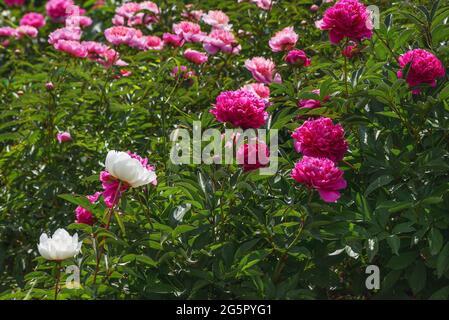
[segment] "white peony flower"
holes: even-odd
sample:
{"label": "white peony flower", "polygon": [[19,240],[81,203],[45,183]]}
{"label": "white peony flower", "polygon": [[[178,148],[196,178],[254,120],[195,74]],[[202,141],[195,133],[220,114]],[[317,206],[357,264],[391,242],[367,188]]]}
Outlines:
{"label": "white peony flower", "polygon": [[105,166],[107,171],[114,177],[124,182],[133,187],[139,187],[151,183],[157,179],[156,175],[154,171],[149,170],[141,164],[138,160],[131,157],[128,153],[116,151],[113,150],[108,152],[106,159]]}
{"label": "white peony flower", "polygon": [[64,229],[59,228],[54,232],[53,237],[49,238],[45,232],[40,237],[40,242],[38,245],[38,250],[41,255],[47,260],[60,261],[76,256],[80,251],[82,242],[78,242],[78,236],[76,233],[73,237]]}

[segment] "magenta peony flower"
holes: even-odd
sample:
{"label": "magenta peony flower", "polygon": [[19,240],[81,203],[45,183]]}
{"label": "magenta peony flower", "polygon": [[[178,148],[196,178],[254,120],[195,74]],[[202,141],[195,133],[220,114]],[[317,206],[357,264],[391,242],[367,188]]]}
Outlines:
{"label": "magenta peony flower", "polygon": [[227,91],[223,92],[216,98],[216,102],[214,106],[210,111],[219,122],[229,123],[235,127],[240,127],[244,129],[251,128],[258,128],[265,124],[269,114],[265,110],[266,106],[266,102],[250,92],[242,90],[238,90],[236,91]]}
{"label": "magenta peony flower", "polygon": [[210,34],[203,39],[203,46],[206,51],[210,54],[215,54],[219,51],[230,54],[237,54],[241,51],[241,47],[235,38],[234,34],[229,31],[221,29],[213,29]]}
{"label": "magenta peony flower", "polygon": [[250,71],[254,79],[259,82],[268,84],[272,82],[277,83],[282,83],[281,77],[277,72],[275,75],[275,64],[271,59],[267,59],[262,57],[255,57],[245,61],[245,65],[246,69]]}
{"label": "magenta peony flower", "polygon": [[347,188],[347,183],[343,177],[343,171],[338,168],[333,161],[325,158],[317,158],[304,156],[300,161],[296,163],[291,175],[293,179],[300,183],[304,184],[309,188],[316,189],[319,193],[320,197],[326,202],[335,202],[341,197],[339,190]]}
{"label": "magenta peony flower", "polygon": [[162,38],[165,44],[168,44],[173,46],[174,47],[180,47],[184,45],[184,41],[183,38],[175,34],[168,33],[164,33]]}
{"label": "magenta peony flower", "polygon": [[237,151],[236,155],[237,163],[242,166],[243,170],[246,172],[256,170],[263,167],[267,166],[269,162],[269,148],[264,142],[260,141],[249,142],[241,145]]}
{"label": "magenta peony flower", "polygon": [[322,30],[329,30],[329,36],[332,43],[337,44],[345,38],[355,41],[361,41],[362,39],[371,38],[373,33],[372,30],[373,28],[369,13],[364,5],[357,0],[340,0],[332,7],[326,10],[324,14],[324,18],[322,20],[315,22],[317,27]]}
{"label": "magenta peony flower", "polygon": [[[91,212],[84,208],[80,206],[78,206],[75,210],[75,222],[79,224],[82,224],[93,225],[94,219],[93,215]],[[87,199],[93,204],[98,201],[99,196],[100,198],[101,192],[97,192],[93,195],[91,195],[87,196]]]}
{"label": "magenta peony flower", "polygon": [[34,27],[39,29],[45,25],[45,17],[41,14],[35,12],[31,12],[26,14],[21,18],[20,22],[20,26],[24,26],[25,25]]}
{"label": "magenta peony flower", "polygon": [[57,139],[59,143],[67,142],[72,140],[72,138],[69,132],[61,132],[57,134]]}
{"label": "magenta peony flower", "polygon": [[54,45],[56,43],[60,40],[66,40],[79,41],[81,38],[82,32],[80,28],[71,28],[65,27],[63,28],[57,29],[51,33],[50,34],[48,40],[49,43]]}
{"label": "magenta peony flower", "polygon": [[46,4],[46,8],[47,16],[48,16],[55,22],[64,22],[66,18],[66,17],[70,15],[70,9],[71,7],[75,7],[73,0],[49,0]]}
{"label": "magenta peony flower", "polygon": [[34,27],[26,25],[24,25],[16,28],[16,36],[18,39],[22,38],[26,36],[33,38],[36,38],[38,34],[38,30]]}
{"label": "magenta peony flower", "polygon": [[69,54],[75,57],[82,58],[86,58],[88,54],[87,50],[80,42],[71,40],[60,40],[54,44],[54,48],[59,51],[61,51]]}
{"label": "magenta peony flower", "polygon": [[213,27],[213,28],[224,29],[228,29],[230,28],[229,23],[230,19],[229,18],[223,11],[219,10],[212,10],[202,16],[202,20],[207,24]]}
{"label": "magenta peony flower", "polygon": [[344,137],[345,133],[341,125],[334,125],[330,118],[321,117],[315,120],[309,120],[304,122],[302,126],[296,129],[292,135],[292,138],[296,141],[294,143],[296,151],[301,153],[306,156],[315,157],[322,157],[327,158],[335,162],[341,161],[348,149],[348,145]]}
{"label": "magenta peony flower", "polygon": [[122,26],[116,26],[107,29],[103,32],[107,41],[114,45],[120,45],[122,44],[129,45],[138,38],[140,38],[143,36],[141,31],[136,29]]}
{"label": "magenta peony flower", "polygon": [[[298,107],[301,108],[306,108],[313,109],[318,108],[322,106],[322,104],[320,100],[310,99],[304,99],[299,101],[298,102]],[[320,94],[320,89],[316,89],[311,92],[319,96]],[[329,96],[326,96],[323,102],[327,102],[331,99],[330,98]]]}
{"label": "magenta peony flower", "polygon": [[270,88],[262,83],[252,83],[250,84],[245,85],[240,89],[242,90],[250,92],[254,94],[260,98],[263,99],[268,102],[270,95]]}
{"label": "magenta peony flower", "polygon": [[290,51],[289,51],[284,60],[287,63],[293,65],[298,65],[307,67],[311,65],[311,61],[307,56],[305,52],[301,50],[292,50]]}
{"label": "magenta peony flower", "polygon": [[352,42],[350,42],[342,51],[342,55],[349,59],[350,59],[358,52],[358,48],[356,43]]}
{"label": "magenta peony flower", "polygon": [[417,87],[423,84],[428,84],[434,88],[436,85],[436,79],[444,77],[446,73],[445,69],[441,61],[435,56],[433,54],[422,49],[416,49],[407,52],[399,57],[399,62],[401,69],[397,74],[398,78],[403,78],[403,71],[406,65],[410,64],[410,66],[406,80],[409,85],[413,90],[413,94],[420,94],[421,89]]}
{"label": "magenta peony flower", "polygon": [[107,171],[102,171],[100,174],[100,181],[102,182],[102,186],[104,190],[102,193],[105,203],[108,208],[112,208],[113,206],[117,204],[122,192],[126,191],[129,187],[128,185],[123,183],[120,188],[120,190],[118,190],[120,182],[116,179]]}
{"label": "magenta peony flower", "polygon": [[298,36],[295,31],[293,27],[287,27],[282,30],[276,33],[274,37],[272,37],[269,41],[269,45],[273,52],[279,52],[287,50],[290,50],[295,47],[296,44],[298,40]]}
{"label": "magenta peony flower", "polygon": [[11,7],[12,6],[21,6],[25,4],[25,0],[4,0],[4,1],[6,5]]}
{"label": "magenta peony flower", "polygon": [[173,25],[173,32],[187,42],[201,42],[205,36],[204,32],[201,31],[201,26],[196,23],[191,22],[187,21],[183,21],[181,22]]}
{"label": "magenta peony flower", "polygon": [[208,56],[204,53],[194,50],[190,49],[186,49],[183,54],[186,59],[194,63],[199,65],[204,63],[207,62],[208,58]]}

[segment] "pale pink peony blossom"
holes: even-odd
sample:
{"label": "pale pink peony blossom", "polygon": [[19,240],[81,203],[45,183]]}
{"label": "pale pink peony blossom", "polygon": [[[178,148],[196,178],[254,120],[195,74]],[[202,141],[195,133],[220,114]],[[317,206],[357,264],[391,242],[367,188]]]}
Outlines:
{"label": "pale pink peony blossom", "polygon": [[203,64],[206,62],[207,62],[208,58],[207,54],[191,49],[186,49],[184,52],[183,56],[188,60],[198,65]]}
{"label": "pale pink peony blossom", "polygon": [[59,132],[61,133],[57,133],[57,137],[56,137],[59,143],[67,142],[72,140],[72,138],[69,132]]}
{"label": "pale pink peony blossom", "polygon": [[262,57],[255,57],[245,61],[245,66],[248,71],[250,71],[254,79],[259,82],[267,84],[272,82],[277,83],[281,83],[282,81],[281,76],[276,72],[276,68],[274,63],[271,59],[267,59]]}
{"label": "pale pink peony blossom", "polygon": [[257,129],[264,125],[268,117],[268,113],[265,111],[266,105],[265,101],[254,94],[250,92],[242,90],[235,91],[227,91],[223,92],[216,98],[216,102],[210,111],[215,117],[218,122],[229,123],[235,127],[240,127],[244,129],[253,128]]}
{"label": "pale pink peony blossom", "polygon": [[140,3],[134,2],[128,2],[124,4],[116,9],[116,13],[112,20],[113,24],[117,26],[127,26],[132,27],[140,25],[149,25],[158,21],[159,19],[160,10],[158,6],[154,3],[150,1],[145,1]]}
{"label": "pale pink peony blossom", "polygon": [[87,50],[80,42],[71,40],[60,40],[53,45],[56,50],[64,52],[69,54],[75,57],[82,58],[86,58],[88,54]]}
{"label": "pale pink peony blossom", "polygon": [[199,24],[188,21],[181,21],[181,22],[173,25],[173,32],[187,42],[202,42],[205,36],[205,33],[201,31],[201,28]]}
{"label": "pale pink peony blossom", "polygon": [[262,83],[252,83],[250,84],[245,85],[240,89],[242,90],[250,92],[254,94],[260,98],[263,99],[268,102],[270,95],[270,91],[269,87]]}
{"label": "pale pink peony blossom", "polygon": [[303,66],[307,67],[310,66],[311,62],[310,58],[308,58],[305,52],[301,50],[295,50],[297,49],[289,51],[284,60],[287,63],[293,65]]}
{"label": "pale pink peony blossom", "polygon": [[282,30],[277,32],[269,41],[269,45],[273,52],[279,52],[293,49],[295,46],[298,40],[298,36],[295,31],[293,27],[287,27]]}
{"label": "pale pink peony blossom", "polygon": [[404,69],[408,64],[410,65],[406,80],[409,85],[412,89],[413,94],[418,94],[422,91],[418,86],[425,84],[435,87],[437,83],[437,79],[445,76],[446,72],[442,63],[436,56],[429,52],[422,49],[416,49],[407,52],[399,57],[399,62],[401,69],[397,74],[398,78],[403,78],[404,74],[403,73]]}
{"label": "pale pink peony blossom", "polygon": [[16,37],[16,29],[15,29],[11,27],[0,27],[0,38],[3,38]]}
{"label": "pale pink peony blossom", "polygon": [[16,37],[19,39],[27,36],[32,38],[36,38],[38,34],[38,30],[34,27],[26,25],[24,25],[16,28]]}
{"label": "pale pink peony blossom", "polygon": [[65,23],[66,27],[77,27],[84,28],[90,26],[92,23],[93,22],[91,18],[86,16],[80,15],[71,15],[66,18]]}
{"label": "pale pink peony blossom", "polygon": [[340,0],[332,7],[327,9],[322,20],[316,22],[317,27],[322,30],[329,30],[329,38],[332,43],[337,44],[345,38],[355,41],[359,41],[371,38],[373,33],[373,28],[369,13],[366,7],[357,0]]}
{"label": "pale pink peony blossom", "polygon": [[340,190],[347,188],[347,181],[343,178],[344,172],[336,166],[334,162],[325,158],[317,158],[305,156],[296,163],[291,175],[293,179],[302,184],[304,184],[309,188],[317,190],[322,200],[326,202],[335,202],[341,197]]}
{"label": "pale pink peony blossom", "polygon": [[330,118],[321,117],[315,120],[308,120],[304,122],[302,126],[296,129],[292,135],[292,137],[295,141],[294,145],[297,152],[301,153],[306,156],[327,158],[335,162],[341,161],[348,149],[348,144],[344,138],[345,133],[343,127],[337,123],[335,126]]}
{"label": "pale pink peony blossom", "polygon": [[45,18],[42,14],[34,12],[30,12],[26,14],[20,19],[20,25],[23,26],[25,25],[34,27],[39,29],[45,25]]}
{"label": "pale pink peony blossom", "polygon": [[121,60],[120,61],[120,56],[118,52],[106,45],[98,42],[90,41],[84,41],[80,43],[87,51],[87,59],[97,62],[107,68],[108,68],[114,65],[122,66],[127,64]]}
{"label": "pale pink peony blossom", "polygon": [[82,32],[80,28],[69,28],[65,27],[63,28],[57,29],[51,33],[50,34],[48,40],[49,43],[54,45],[56,43],[60,40],[66,40],[79,41],[81,38]]}
{"label": "pale pink peony blossom", "polygon": [[109,28],[104,31],[104,36],[108,42],[114,45],[120,45],[122,44],[129,45],[138,38],[140,38],[143,36],[141,31],[133,28],[121,26],[115,26],[110,28]]}
{"label": "pale pink peony blossom", "polygon": [[200,22],[201,19],[204,14],[205,13],[201,10],[193,10],[193,5],[191,4],[186,4],[185,9],[181,14],[182,17],[189,20],[196,22]]}
{"label": "pale pink peony blossom", "polygon": [[203,15],[202,18],[203,21],[214,28],[223,29],[229,30],[231,27],[229,24],[230,19],[229,18],[223,11],[219,10],[211,10],[207,12],[209,13]]}
{"label": "pale pink peony blossom", "polygon": [[220,51],[230,54],[237,54],[240,52],[241,48],[236,39],[234,35],[229,31],[221,29],[213,29],[209,35],[204,38],[203,42],[203,46],[206,51],[210,54],[215,54]]}
{"label": "pale pink peony blossom", "polygon": [[154,36],[137,36],[133,38],[129,44],[130,46],[139,50],[145,51],[150,50],[162,50],[164,46],[164,43],[160,37]]}

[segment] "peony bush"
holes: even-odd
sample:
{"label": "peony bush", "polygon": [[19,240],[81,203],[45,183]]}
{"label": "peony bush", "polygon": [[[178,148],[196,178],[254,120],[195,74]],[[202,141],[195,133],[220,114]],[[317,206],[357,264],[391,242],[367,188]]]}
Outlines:
{"label": "peony bush", "polygon": [[[449,4],[445,1],[280,0],[152,1],[0,0],[0,287],[0,299],[449,299],[449,94]],[[231,162],[222,161],[221,152],[205,157],[213,142],[220,151],[232,154]],[[368,271],[372,266],[378,267],[374,283]],[[173,161],[182,152],[182,162]]]}

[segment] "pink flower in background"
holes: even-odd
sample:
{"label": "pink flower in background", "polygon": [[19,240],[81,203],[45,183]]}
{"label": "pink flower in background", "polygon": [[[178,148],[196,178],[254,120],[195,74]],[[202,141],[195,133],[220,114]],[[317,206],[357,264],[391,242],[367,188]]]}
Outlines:
{"label": "pink flower in background", "polygon": [[207,24],[215,28],[222,29],[228,29],[230,28],[229,23],[230,19],[229,18],[223,11],[219,10],[211,10],[206,14],[202,15],[202,20]]}
{"label": "pink flower in background", "polygon": [[270,155],[268,146],[264,142],[260,141],[251,141],[248,143],[242,144],[237,151],[236,155],[237,163],[242,166],[244,171],[246,172],[259,169],[268,165]]}
{"label": "pink flower in background", "polygon": [[296,163],[291,175],[293,179],[300,183],[304,184],[309,188],[317,190],[321,198],[326,202],[336,202],[341,196],[339,190],[347,188],[347,183],[343,177],[344,172],[336,166],[334,162],[325,158],[317,158],[304,156],[300,161]]}
{"label": "pink flower in background", "polygon": [[54,44],[54,48],[59,51],[61,51],[69,54],[75,57],[82,58],[86,58],[88,54],[88,52],[86,48],[77,41],[69,40],[60,40]]}
{"label": "pink flower in background", "polygon": [[256,57],[245,61],[245,65],[246,69],[250,71],[254,79],[259,82],[268,84],[273,82],[276,83],[281,83],[282,81],[280,76],[275,70],[275,64],[271,59],[267,59],[262,57]]}
{"label": "pink flower in background", "polygon": [[61,132],[57,134],[57,139],[59,143],[68,142],[66,141],[71,141],[72,139],[72,138],[69,132]]}
{"label": "pink flower in background", "polygon": [[141,31],[136,29],[122,26],[117,26],[106,29],[104,32],[105,37],[107,41],[114,45],[122,45],[120,44],[130,45],[134,40],[135,42],[135,38],[139,38],[143,36]]}
{"label": "pink flower in background", "polygon": [[427,84],[433,87],[436,87],[436,80],[445,76],[446,72],[442,63],[436,56],[429,52],[422,49],[416,49],[407,52],[399,57],[399,62],[401,69],[397,74],[398,78],[403,78],[404,74],[403,73],[405,67],[410,64],[406,80],[409,85],[412,89],[414,94],[420,94],[421,89],[417,87],[423,84]]}
{"label": "pink flower in background", "polygon": [[81,44],[88,52],[87,58],[93,61],[95,61],[107,68],[116,65],[123,65],[124,61],[120,60],[120,56],[118,52],[106,45],[98,42],[90,41],[83,41]]}
{"label": "pink flower in background", "polygon": [[45,88],[49,91],[52,91],[55,87],[53,83],[52,82],[48,82],[45,84]]}
{"label": "pink flower in background", "polygon": [[268,102],[270,95],[270,91],[269,87],[262,83],[253,83],[245,85],[240,89],[242,90],[250,92],[254,94],[260,98],[266,100],[264,101]]}
{"label": "pink flower in background", "polygon": [[208,58],[207,54],[191,49],[186,49],[183,54],[186,59],[194,63],[199,65],[204,63],[207,62]]}
{"label": "pink flower in background", "polygon": [[60,40],[66,40],[79,41],[81,38],[82,32],[80,28],[71,28],[65,27],[63,28],[57,29],[51,33],[50,34],[48,40],[49,43],[54,45],[56,43]]}
{"label": "pink flower in background", "polygon": [[4,1],[6,5],[11,7],[12,6],[21,6],[25,4],[25,0],[4,0]]}
{"label": "pink flower in background", "polygon": [[219,51],[230,54],[237,54],[240,52],[241,48],[234,36],[231,32],[221,29],[213,29],[210,34],[203,39],[203,45],[205,50],[210,54],[215,54]]}
{"label": "pink flower in background", "polygon": [[251,128],[259,128],[264,125],[268,117],[268,113],[265,110],[266,106],[266,102],[254,94],[250,92],[242,90],[235,91],[227,91],[223,92],[216,98],[216,102],[210,111],[215,117],[218,122],[229,123],[235,127],[240,127],[244,129]]}
{"label": "pink flower in background", "polygon": [[285,62],[292,65],[298,65],[307,67],[311,65],[311,61],[307,56],[305,52],[301,50],[292,50],[290,51],[289,51],[285,58]]}
{"label": "pink flower in background", "polygon": [[[75,210],[75,221],[76,223],[81,224],[93,225],[94,219],[93,215],[91,212],[84,208],[80,206],[78,206]],[[93,204],[99,200],[97,199],[101,196],[101,192],[97,192],[93,195],[86,196],[89,201],[89,202]]]}
{"label": "pink flower in background", "polygon": [[164,43],[160,37],[154,36],[137,36],[133,38],[129,44],[130,46],[140,50],[146,51],[149,50],[162,50],[164,46]]}
{"label": "pink flower in background", "polygon": [[15,37],[16,35],[16,29],[9,27],[0,27],[0,38],[4,38]]}
{"label": "pink flower in background", "polygon": [[150,1],[146,1],[139,3],[133,2],[129,2],[125,3],[116,9],[116,13],[112,20],[113,24],[117,26],[123,26],[125,25],[131,27],[141,25],[148,25],[157,22],[159,19],[160,10],[158,6],[154,3]]}
{"label": "pink flower in background", "polygon": [[330,118],[322,117],[318,119],[305,121],[303,125],[295,130],[291,137],[296,141],[294,143],[296,151],[301,153],[306,156],[327,158],[335,162],[341,161],[348,149],[348,145],[344,137],[345,133],[343,127],[337,123],[335,126]]}
{"label": "pink flower in background", "polygon": [[202,10],[192,10],[193,6],[192,4],[186,4],[185,9],[181,14],[182,17],[199,23],[204,13]]}
{"label": "pink flower in background", "polygon": [[185,80],[189,80],[196,75],[194,71],[193,70],[189,70],[186,66],[181,66],[178,68],[177,66],[173,68],[170,73],[170,76],[176,79],[180,78],[180,77],[184,79]]}
{"label": "pink flower in background", "polygon": [[[298,101],[298,107],[301,108],[306,108],[313,109],[321,107],[322,105],[320,100],[312,99],[305,99]],[[313,93],[319,96],[320,96],[320,89],[316,89],[311,92]],[[330,96],[326,96],[323,102],[326,102],[330,100]]]}
{"label": "pink flower in background", "polygon": [[122,192],[126,191],[130,187],[126,184],[122,184],[119,191],[119,186],[120,182],[116,179],[107,171],[102,171],[100,174],[100,181],[102,182],[102,186],[104,190],[102,193],[105,203],[108,208],[111,208],[118,203]]}
{"label": "pink flower in background", "polygon": [[317,27],[322,30],[329,30],[329,34],[330,40],[333,44],[337,44],[345,38],[355,41],[360,41],[363,39],[368,39],[372,37],[373,32],[373,28],[369,13],[364,5],[357,0],[340,0],[332,7],[327,9],[322,20],[316,22]]}
{"label": "pink flower in background", "polygon": [[38,30],[34,27],[25,25],[24,26],[20,26],[16,28],[16,36],[18,39],[22,38],[26,36],[33,38],[36,38],[38,34]]}
{"label": "pink flower in background", "polygon": [[165,44],[168,44],[173,46],[174,47],[180,47],[184,45],[184,41],[183,38],[175,34],[168,33],[164,33],[162,38]]}
{"label": "pink flower in background", "polygon": [[72,15],[68,17],[67,17],[65,21],[66,28],[67,27],[79,27],[84,28],[90,26],[92,23],[93,22],[91,18],[86,16],[78,15]]}
{"label": "pink flower in background", "polygon": [[183,21],[181,22],[173,25],[173,32],[187,42],[201,42],[203,39],[205,35],[201,30],[201,28],[199,24],[188,21]]}
{"label": "pink flower in background", "polygon": [[41,14],[35,12],[31,12],[26,14],[21,18],[20,23],[20,25],[23,26],[25,25],[34,27],[39,29],[45,25],[45,17]]}
{"label": "pink flower in background", "polygon": [[71,0],[49,0],[46,4],[46,8],[47,16],[49,16],[53,21],[58,22],[64,22],[66,18],[66,17],[70,15],[70,11],[69,8],[75,6],[74,2]]}
{"label": "pink flower in background", "polygon": [[273,52],[280,52],[286,50],[291,50],[296,44],[298,40],[298,36],[295,31],[293,27],[287,27],[282,30],[278,32],[270,39],[269,44],[269,45]]}
{"label": "pink flower in background", "polygon": [[312,12],[317,12],[319,10],[319,6],[315,4],[314,4],[310,6],[309,10]]}
{"label": "pink flower in background", "polygon": [[[271,10],[272,6],[272,0],[249,0],[249,2],[250,2],[257,5],[260,9],[267,10],[265,11]],[[238,4],[239,3],[247,0],[238,0]]]}
{"label": "pink flower in background", "polygon": [[356,43],[352,42],[350,42],[342,51],[342,55],[350,59],[358,52],[358,48]]}

